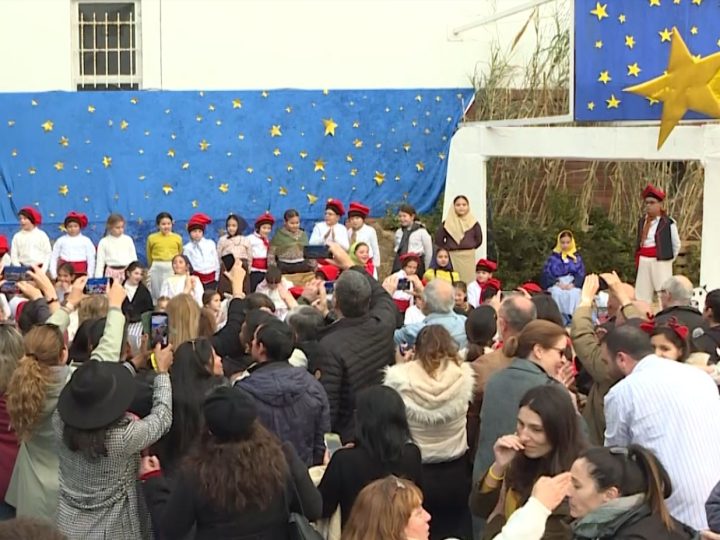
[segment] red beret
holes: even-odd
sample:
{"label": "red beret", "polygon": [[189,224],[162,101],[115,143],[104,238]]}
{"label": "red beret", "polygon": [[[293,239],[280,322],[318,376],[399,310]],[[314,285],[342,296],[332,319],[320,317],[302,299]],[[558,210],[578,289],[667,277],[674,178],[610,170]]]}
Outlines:
{"label": "red beret", "polygon": [[525,291],[530,294],[538,294],[543,292],[542,288],[537,283],[531,282],[526,282],[522,284],[516,289],[521,289]]}
{"label": "red beret", "polygon": [[497,263],[486,259],[479,259],[476,264],[476,271],[482,270],[486,270],[486,271],[491,273],[497,271]]}
{"label": "red beret", "polygon": [[419,265],[420,261],[420,255],[416,253],[410,252],[404,254],[399,257],[399,261],[404,265],[407,261],[411,260],[415,260]]}
{"label": "red beret", "polygon": [[207,225],[209,225],[212,221],[210,217],[203,213],[197,213],[192,215],[188,221],[187,226],[187,230],[191,231],[195,229],[200,229],[204,231]]}
{"label": "red beret", "polygon": [[257,229],[261,224],[267,224],[274,225],[275,219],[270,212],[266,211],[266,212],[257,217],[253,226]]}
{"label": "red beret", "polygon": [[340,273],[340,269],[334,265],[319,265],[316,271],[316,274],[320,274],[324,277],[326,281],[336,281]]}
{"label": "red beret", "polygon": [[349,206],[348,213],[348,218],[354,215],[358,215],[361,217],[365,218],[369,215],[370,211],[369,207],[358,202],[351,202]]}
{"label": "red beret", "polygon": [[326,210],[328,209],[332,210],[340,216],[343,216],[345,213],[344,204],[338,199],[329,199],[326,204]]}
{"label": "red beret", "polygon": [[663,202],[666,196],[665,192],[658,188],[650,184],[648,184],[645,188],[642,193],[643,198],[651,197]]}
{"label": "red beret", "polygon": [[1,256],[9,252],[9,246],[7,237],[3,235],[0,235],[0,256]]}
{"label": "red beret", "polygon": [[20,209],[18,214],[25,216],[29,220],[35,225],[38,226],[42,224],[42,217],[39,211],[32,207],[24,207]]}
{"label": "red beret", "polygon": [[67,227],[68,223],[73,222],[77,223],[83,230],[88,224],[88,219],[86,215],[82,213],[71,211],[66,216],[63,224]]}

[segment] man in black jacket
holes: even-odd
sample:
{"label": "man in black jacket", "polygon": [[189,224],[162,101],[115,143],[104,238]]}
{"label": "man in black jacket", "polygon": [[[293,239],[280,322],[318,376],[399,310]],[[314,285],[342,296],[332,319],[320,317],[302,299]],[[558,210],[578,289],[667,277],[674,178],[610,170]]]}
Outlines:
{"label": "man in black jacket", "polygon": [[658,325],[667,324],[673,317],[682,325],[687,326],[691,335],[696,328],[706,328],[706,323],[701,313],[695,308],[691,304],[693,285],[687,277],[680,275],[676,275],[663,282],[659,297],[660,299],[662,310],[655,315],[655,323]]}
{"label": "man in black jacket", "polygon": [[352,267],[347,253],[333,250],[335,262],[346,270],[335,283],[333,298],[334,307],[339,319],[320,331],[320,342],[325,352],[325,357],[320,367],[320,381],[324,386],[329,400],[332,430],[340,435],[344,443],[354,440],[354,414],[356,393],[362,389],[382,382],[383,368],[394,363],[395,348],[393,339],[397,310],[392,299],[382,286],[361,267]]}

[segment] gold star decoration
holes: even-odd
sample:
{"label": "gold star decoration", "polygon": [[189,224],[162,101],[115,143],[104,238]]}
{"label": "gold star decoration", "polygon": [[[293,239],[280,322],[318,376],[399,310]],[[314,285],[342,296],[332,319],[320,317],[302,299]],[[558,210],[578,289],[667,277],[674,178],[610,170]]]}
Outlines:
{"label": "gold star decoration", "polygon": [[673,2],[676,6],[677,5],[681,4],[681,0],[673,0]]}
{"label": "gold star decoration", "polygon": [[196,200],[192,200],[191,203],[192,208],[198,208],[199,204],[200,203]]}
{"label": "gold star decoration", "polygon": [[442,152],[441,152],[439,153],[438,154],[438,158],[442,161],[446,159],[446,154]]}
{"label": "gold star decoration", "polygon": [[284,196],[288,195],[288,191],[286,187],[280,186],[279,191],[278,190],[279,195]]}
{"label": "gold star decoration", "polygon": [[36,168],[31,166],[31,167],[28,168],[28,173],[31,175],[35,175],[37,171],[37,169]]}
{"label": "gold star decoration", "polygon": [[702,0],[692,0],[692,4],[700,6],[702,2]]}
{"label": "gold star decoration", "polygon": [[601,72],[598,78],[598,82],[603,82],[601,83],[606,84],[612,80],[611,75],[610,77],[609,71],[606,70]]}
{"label": "gold star decoration", "polygon": [[227,183],[221,183],[218,189],[223,193],[227,193],[229,190],[229,184]]}
{"label": "gold star decoration", "polygon": [[638,77],[639,73],[642,71],[637,62],[627,66],[628,72],[628,76],[631,76]]}
{"label": "gold star decoration", "polygon": [[199,147],[202,152],[206,151],[211,145],[204,139],[199,142]]}
{"label": "gold star decoration", "polygon": [[626,21],[626,15],[624,14],[620,14],[618,17],[618,21],[622,24],[624,24]]}
{"label": "gold star decoration", "polygon": [[662,101],[663,108],[657,148],[661,147],[674,128],[689,109],[714,118],[720,118],[720,92],[711,85],[720,70],[720,52],[698,60],[693,58],[677,28],[672,29],[672,40],[668,66],[665,74],[640,84],[623,89],[628,92]]}
{"label": "gold star decoration", "polygon": [[318,197],[312,194],[308,193],[309,194],[306,194],[308,201],[310,205],[314,205],[318,200]]}
{"label": "gold star decoration", "polygon": [[60,185],[58,189],[58,193],[63,196],[67,196],[69,192],[69,189],[67,185]]}
{"label": "gold star decoration", "polygon": [[335,131],[338,126],[338,124],[331,118],[327,119],[322,120],[324,127],[324,136],[335,136]]}
{"label": "gold star decoration", "polygon": [[661,40],[661,42],[671,42],[672,38],[673,30],[669,30],[668,28],[664,28],[663,30],[658,32],[660,36]]}
{"label": "gold star decoration", "polygon": [[603,41],[599,40],[597,41],[596,41],[594,46],[595,46],[596,49],[601,49],[603,46]]}
{"label": "gold star decoration", "polygon": [[36,106],[38,105],[38,101],[34,99],[31,100],[31,104],[32,106]]}
{"label": "gold star decoration", "polygon": [[94,113],[96,110],[96,108],[92,105],[88,105],[87,110],[90,113]]}
{"label": "gold star decoration", "polygon": [[356,121],[353,122],[352,127],[355,128],[359,128],[360,126],[360,122],[356,120]]}
{"label": "gold star decoration", "polygon": [[308,155],[309,154],[305,151],[301,151],[300,150],[299,155],[301,158],[301,159],[305,159]]}
{"label": "gold star decoration", "polygon": [[58,161],[54,163],[53,167],[54,167],[56,171],[60,172],[60,171],[64,170],[64,163],[60,161]]}
{"label": "gold star decoration", "polygon": [[626,35],[625,38],[625,46],[626,46],[631,49],[635,46],[635,41],[634,36],[630,35]]}
{"label": "gold star decoration", "polygon": [[591,101],[587,103],[587,106],[588,110],[593,111],[595,107],[595,103],[592,101]]}
{"label": "gold star decoration", "polygon": [[277,137],[282,136],[281,127],[280,125],[272,125],[272,126],[270,130],[270,136],[273,137]]}
{"label": "gold star decoration", "polygon": [[697,26],[693,26],[692,28],[691,26],[690,32],[692,35],[696,35],[698,34],[698,30]]}
{"label": "gold star decoration", "polygon": [[287,167],[286,166],[288,172],[292,172],[294,169],[293,165],[292,164],[288,164]]}
{"label": "gold star decoration", "polygon": [[210,104],[208,107],[208,110],[211,112],[215,111],[215,107],[214,104]]}
{"label": "gold star decoration", "polygon": [[649,5],[652,7],[657,6],[655,7],[660,7],[661,5],[661,0],[649,0]]}
{"label": "gold star decoration", "polygon": [[18,153],[17,149],[12,149],[11,152],[11,156],[13,157],[17,157]]}
{"label": "gold star decoration", "polygon": [[41,126],[44,132],[50,132],[53,130],[54,124],[51,120],[46,120]]}
{"label": "gold star decoration", "polygon": [[353,156],[351,154],[347,154],[345,160],[346,158],[346,162],[353,162]]}
{"label": "gold star decoration", "polygon": [[132,97],[130,100],[130,103],[134,105],[138,103],[138,99],[136,97]]}
{"label": "gold star decoration", "polygon": [[363,144],[363,141],[357,138],[353,141],[354,148],[362,148]]}
{"label": "gold star decoration", "polygon": [[247,166],[246,171],[248,174],[252,174],[254,171],[253,167],[248,167]]}
{"label": "gold star decoration", "polygon": [[63,136],[62,135],[59,141],[59,144],[64,147],[68,147],[69,145],[69,140],[67,137]]}
{"label": "gold star decoration", "polygon": [[352,176],[356,176],[358,172],[358,169],[356,168],[352,168],[350,171],[350,175]]}
{"label": "gold star decoration", "polygon": [[267,91],[262,91],[261,96],[264,98],[268,98],[269,94]]}
{"label": "gold star decoration", "polygon": [[415,164],[415,165],[417,172],[422,172],[425,170],[425,166],[423,162],[421,161],[420,161]]}
{"label": "gold star decoration", "polygon": [[606,100],[608,110],[609,109],[614,108],[618,108],[621,101],[617,99],[614,95],[613,93],[610,98]]}
{"label": "gold star decoration", "polygon": [[8,120],[7,124],[9,128],[10,127],[13,127],[15,125],[15,121],[13,120]]}
{"label": "gold star decoration", "polygon": [[319,159],[314,161],[314,172],[321,171],[325,171],[325,161],[321,159]]}
{"label": "gold star decoration", "polygon": [[384,183],[386,175],[387,174],[377,171],[375,171],[375,175],[374,175],[373,179],[378,186],[380,186]]}
{"label": "gold star decoration", "polygon": [[646,97],[649,103],[649,106],[655,105],[655,104],[659,103],[659,100],[655,99],[651,97]]}
{"label": "gold star decoration", "polygon": [[176,154],[174,148],[173,150],[172,148],[168,150],[167,155],[169,157],[170,157],[174,158]]}
{"label": "gold star decoration", "polygon": [[292,112],[292,108],[291,106],[287,106],[285,109],[285,112],[289,114]]}
{"label": "gold star decoration", "polygon": [[120,129],[122,130],[126,130],[129,125],[128,121],[122,120],[120,125]]}
{"label": "gold star decoration", "polygon": [[168,195],[173,192],[173,188],[169,183],[168,185],[167,183],[162,186],[162,189],[165,195]]}
{"label": "gold star decoration", "polygon": [[104,167],[107,168],[109,168],[112,164],[112,158],[109,156],[103,156],[102,162]]}
{"label": "gold star decoration", "polygon": [[275,148],[273,151],[273,155],[276,157],[280,156],[281,154],[281,150],[279,148]]}
{"label": "gold star decoration", "polygon": [[188,170],[190,166],[189,162],[186,161],[182,163],[181,168],[183,170]]}
{"label": "gold star decoration", "polygon": [[234,109],[238,109],[242,108],[242,101],[239,99],[233,99],[232,102],[232,108]]}
{"label": "gold star decoration", "polygon": [[607,9],[607,4],[600,5],[600,2],[596,2],[596,5],[594,9],[590,11],[591,14],[597,17],[598,21],[600,21],[604,18],[608,18]]}
{"label": "gold star decoration", "polygon": [[406,153],[410,151],[411,147],[411,144],[408,142],[407,142],[402,145],[403,150],[406,152]]}

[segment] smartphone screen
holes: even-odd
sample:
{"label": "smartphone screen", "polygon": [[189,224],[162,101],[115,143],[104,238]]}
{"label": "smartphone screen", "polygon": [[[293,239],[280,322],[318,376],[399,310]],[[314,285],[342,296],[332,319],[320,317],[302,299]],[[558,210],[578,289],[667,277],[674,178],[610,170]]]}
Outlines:
{"label": "smartphone screen", "polygon": [[309,245],[303,247],[303,255],[305,259],[315,259],[332,258],[331,254],[328,247],[324,245]]}
{"label": "smartphone screen", "polygon": [[402,279],[398,279],[397,290],[400,291],[408,291],[411,289],[411,285],[410,281],[406,278],[400,278]]}
{"label": "smartphone screen", "polygon": [[85,294],[92,295],[97,295],[106,294],[108,287],[110,283],[110,278],[105,277],[103,278],[89,278],[86,283],[85,288]]}
{"label": "smartphone screen", "polygon": [[326,448],[331,458],[338,449],[342,448],[342,442],[339,435],[335,433],[326,433],[324,436],[324,440]]}
{"label": "smartphone screen", "polygon": [[26,266],[8,266],[3,269],[3,275],[5,280],[9,282],[27,281],[31,279],[28,273],[31,269],[30,267]]}
{"label": "smartphone screen", "polygon": [[150,334],[151,338],[151,346],[153,348],[159,344],[164,348],[168,345],[169,326],[167,313],[153,312],[151,316],[151,330]]}
{"label": "smartphone screen", "polygon": [[334,286],[335,282],[333,281],[325,281],[324,284],[325,290],[328,295],[332,294],[334,291]]}
{"label": "smartphone screen", "polygon": [[222,262],[224,267],[227,272],[231,271],[235,263],[235,257],[231,254],[227,254],[229,255],[224,255],[222,258]]}
{"label": "smartphone screen", "polygon": [[11,295],[20,294],[20,292],[16,281],[5,281],[0,287],[0,292],[7,295]]}

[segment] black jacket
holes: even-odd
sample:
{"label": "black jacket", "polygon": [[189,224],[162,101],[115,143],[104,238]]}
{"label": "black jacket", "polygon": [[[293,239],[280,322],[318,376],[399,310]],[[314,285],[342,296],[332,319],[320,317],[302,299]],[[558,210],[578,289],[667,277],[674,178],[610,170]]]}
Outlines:
{"label": "black jacket", "polygon": [[[655,240],[657,252],[656,259],[660,261],[671,260],[674,258],[672,242],[671,225],[675,223],[673,219],[663,214],[660,218],[655,235]],[[645,239],[641,238],[646,218],[646,216],[642,216],[638,222],[636,242],[636,249],[639,249]]]}
{"label": "black jacket", "polygon": [[395,346],[393,341],[397,309],[390,295],[382,288],[380,284],[364,271],[353,268],[347,271],[360,271],[368,280],[371,286],[371,300],[368,314],[355,318],[342,318],[322,330],[320,334],[320,342],[325,352],[325,357],[320,368],[320,381],[326,389],[330,408],[332,430],[340,435],[344,443],[354,439],[354,419],[355,401],[358,391],[370,386],[382,383],[383,368],[394,363]]}
{"label": "black jacket", "polygon": [[246,316],[246,300],[235,298],[229,303],[228,310],[227,321],[224,327],[214,334],[211,339],[215,351],[222,359],[223,368],[225,376],[229,377],[234,374],[244,370],[253,362],[245,353],[240,342],[240,332]]}
{"label": "black jacket", "polygon": [[156,538],[166,540],[184,538],[195,528],[194,539],[199,540],[280,540],[289,539],[287,525],[289,516],[288,511],[302,513],[310,520],[316,520],[321,516],[322,502],[320,495],[309,476],[306,468],[289,445],[283,445],[290,472],[287,485],[265,510],[251,509],[241,512],[228,512],[218,507],[217,503],[203,496],[196,476],[190,471],[179,472],[171,481],[162,476],[147,479],[143,484],[146,501],[150,511]]}
{"label": "black jacket", "polygon": [[142,282],[138,286],[131,302],[127,297],[123,302],[122,307],[122,311],[129,323],[136,323],[141,321],[142,314],[148,312],[152,312],[154,308],[154,305],[151,294],[147,288]]}
{"label": "black jacket", "polygon": [[691,540],[696,538],[696,532],[691,528],[673,519],[675,530],[669,532],[657,514],[653,514],[647,505],[642,504],[605,525],[599,533],[590,537],[574,534],[572,540]]}
{"label": "black jacket", "polygon": [[707,325],[701,313],[695,308],[691,306],[672,306],[662,310],[656,314],[654,320],[657,325],[667,324],[674,316],[680,324],[687,326],[689,330],[689,335],[692,335],[693,330],[699,327],[706,329]]}

